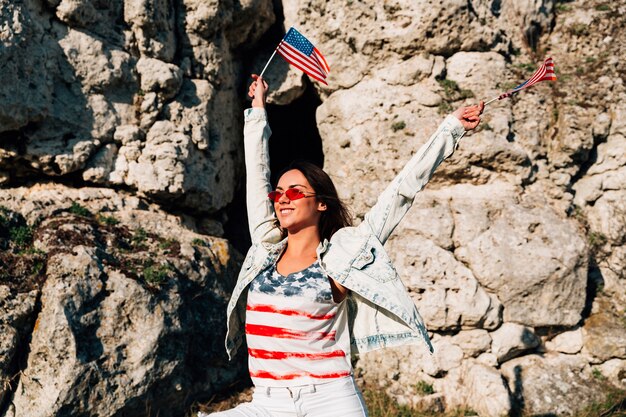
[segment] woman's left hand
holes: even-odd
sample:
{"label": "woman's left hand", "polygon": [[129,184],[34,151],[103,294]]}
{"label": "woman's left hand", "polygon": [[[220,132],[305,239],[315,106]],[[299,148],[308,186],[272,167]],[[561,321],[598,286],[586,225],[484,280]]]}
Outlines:
{"label": "woman's left hand", "polygon": [[480,116],[484,108],[484,102],[482,101],[477,105],[470,106],[458,108],[453,114],[453,115],[458,118],[461,123],[467,132],[476,128],[480,122]]}

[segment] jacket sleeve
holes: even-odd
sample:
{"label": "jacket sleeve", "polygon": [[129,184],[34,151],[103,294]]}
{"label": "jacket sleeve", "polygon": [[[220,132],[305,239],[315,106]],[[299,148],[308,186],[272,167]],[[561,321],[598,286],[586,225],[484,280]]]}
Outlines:
{"label": "jacket sleeve", "polygon": [[372,233],[384,244],[395,228],[410,208],[417,193],[426,185],[441,162],[453,153],[465,131],[461,123],[456,117],[449,115],[425,144],[416,153],[379,197],[376,204],[369,210],[359,228],[364,227],[369,228],[368,232]]}
{"label": "jacket sleeve", "polygon": [[271,190],[269,160],[269,149],[268,142],[271,135],[271,130],[267,121],[266,109],[258,108],[245,109],[244,116],[245,123],[244,130],[244,144],[246,175],[246,198],[249,227],[252,243],[267,241],[278,242],[281,237],[281,233],[275,222],[276,218],[273,206],[267,195]]}

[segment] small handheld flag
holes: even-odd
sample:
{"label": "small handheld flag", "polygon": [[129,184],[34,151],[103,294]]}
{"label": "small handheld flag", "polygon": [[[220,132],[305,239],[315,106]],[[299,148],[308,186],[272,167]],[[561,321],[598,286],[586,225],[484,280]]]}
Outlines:
{"label": "small handheld flag", "polygon": [[500,95],[500,96],[494,98],[485,103],[485,106],[496,100],[501,100],[505,98],[509,97],[516,93],[537,83],[538,82],[546,80],[550,81],[554,81],[557,79],[554,68],[554,61],[550,57],[545,59],[544,63],[537,70],[528,80],[509,91]]}
{"label": "small handheld flag", "polygon": [[325,80],[330,70],[326,60],[318,49],[305,37],[294,28],[292,26],[287,32],[270,58],[261,73],[261,77],[277,51],[287,62],[303,71],[311,77],[326,85],[327,84]]}

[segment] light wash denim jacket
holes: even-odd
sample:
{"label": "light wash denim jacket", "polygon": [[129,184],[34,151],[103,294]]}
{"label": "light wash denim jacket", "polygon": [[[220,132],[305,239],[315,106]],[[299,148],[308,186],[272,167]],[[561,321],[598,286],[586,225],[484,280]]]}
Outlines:
{"label": "light wash denim jacket", "polygon": [[[328,276],[350,290],[349,307],[352,353],[362,353],[379,348],[423,341],[432,353],[433,348],[422,319],[399,277],[383,245],[413,203],[415,196],[427,183],[440,163],[452,154],[465,131],[458,119],[450,114],[432,136],[417,152],[380,196],[359,226],[341,228],[328,240],[321,242],[317,249],[318,261]],[[286,239],[282,239],[281,231],[277,226],[273,204],[266,196],[271,191],[268,141],[271,134],[265,110],[258,107],[245,110],[244,140],[247,188],[247,208],[252,244],[245,259],[227,309],[227,324],[226,349],[231,360],[243,341],[248,285],[263,270],[275,264],[286,245]]]}

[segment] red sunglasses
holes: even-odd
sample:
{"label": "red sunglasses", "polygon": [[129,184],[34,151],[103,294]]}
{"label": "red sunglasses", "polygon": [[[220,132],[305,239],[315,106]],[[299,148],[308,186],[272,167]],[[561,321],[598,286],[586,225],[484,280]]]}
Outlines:
{"label": "red sunglasses", "polygon": [[306,192],[306,193],[298,189],[294,188],[290,188],[283,192],[277,191],[273,191],[268,194],[268,198],[274,202],[278,202],[284,193],[285,194],[288,199],[293,201],[298,199],[312,197],[316,195],[315,193]]}

